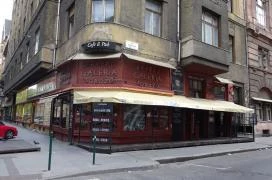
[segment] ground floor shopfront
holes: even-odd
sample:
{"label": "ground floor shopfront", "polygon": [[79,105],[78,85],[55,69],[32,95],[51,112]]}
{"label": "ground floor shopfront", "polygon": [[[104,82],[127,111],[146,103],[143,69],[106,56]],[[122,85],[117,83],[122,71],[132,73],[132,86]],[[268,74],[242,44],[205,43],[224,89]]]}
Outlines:
{"label": "ground floor shopfront", "polygon": [[53,130],[55,135],[58,139],[65,140],[75,143],[90,143],[94,135],[100,143],[124,144],[139,143],[148,143],[178,141],[189,141],[207,139],[228,138],[237,137],[237,123],[235,118],[237,113],[242,113],[251,112],[250,109],[240,106],[230,102],[190,98],[182,96],[162,96],[151,94],[122,91],[104,90],[97,90],[79,91],[75,90],[59,96],[55,99],[53,104],[54,108],[53,113]]}

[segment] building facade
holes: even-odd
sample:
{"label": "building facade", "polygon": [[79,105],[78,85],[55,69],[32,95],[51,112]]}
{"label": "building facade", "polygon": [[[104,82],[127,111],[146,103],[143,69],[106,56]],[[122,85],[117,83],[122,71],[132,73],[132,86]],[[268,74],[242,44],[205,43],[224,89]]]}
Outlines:
{"label": "building facade", "polygon": [[[171,141],[188,141],[205,139],[238,137],[233,122],[237,113],[252,113],[252,109],[244,107],[244,100],[240,103],[234,103],[234,86],[245,88],[249,85],[242,74],[246,71],[245,45],[241,35],[245,35],[245,23],[242,15],[240,19],[228,12],[227,1],[199,0],[170,1],[140,0],[83,0],[45,1],[23,1],[27,4],[15,1],[13,26],[11,36],[11,41],[9,61],[5,69],[5,94],[13,98],[14,113],[13,120],[32,128],[47,129],[50,124],[56,138],[73,142],[89,142],[91,137],[95,135],[100,143],[126,144],[131,143],[145,143]],[[237,57],[230,62],[228,58],[230,35],[235,36],[235,50]],[[28,14],[28,11],[20,11],[22,7],[33,8],[33,14],[29,17],[24,15],[16,16],[19,12]],[[21,31],[15,31],[14,27],[27,27]],[[241,74],[233,74],[238,70],[242,69]],[[23,32],[21,36],[18,35],[14,32]]]}
{"label": "building facade", "polygon": [[250,102],[251,106],[255,108],[257,119],[256,130],[256,134],[261,135],[268,135],[272,132],[271,115],[271,105],[272,101],[271,98],[272,86],[271,77],[272,79],[271,68],[271,37],[272,33],[271,28],[271,1],[265,1],[258,0],[254,1],[246,1],[247,17],[247,42],[249,70],[250,92]]}

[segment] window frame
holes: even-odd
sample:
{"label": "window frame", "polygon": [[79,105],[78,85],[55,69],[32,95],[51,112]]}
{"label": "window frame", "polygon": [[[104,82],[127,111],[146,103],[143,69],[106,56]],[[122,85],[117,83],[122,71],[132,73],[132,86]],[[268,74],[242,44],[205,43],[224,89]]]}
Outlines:
{"label": "window frame", "polygon": [[[159,36],[159,38],[162,34],[162,22],[163,8],[162,3],[154,0],[146,0],[145,4],[145,8],[144,25],[144,31],[147,33],[151,34],[155,36]],[[158,15],[160,21],[159,28],[159,32],[157,35],[154,31],[154,14],[157,15]],[[147,12],[151,13],[152,17],[151,19],[152,23],[151,22],[147,23],[150,25],[152,24],[152,27],[149,27],[149,29],[147,29],[146,24],[146,18]],[[160,12],[154,10],[147,7],[147,2],[151,3],[152,4],[157,6],[158,4],[159,10]],[[148,31],[151,30],[152,32]]]}
{"label": "window frame", "polygon": [[[219,26],[220,21],[219,16],[216,14],[208,10],[204,9],[202,11],[201,23],[202,27],[202,42],[203,42],[212,46],[216,47],[220,47],[220,24]],[[206,30],[207,32],[206,26],[210,26],[208,27],[212,28],[212,34],[210,35],[212,39],[212,41],[213,42],[209,43],[206,36]],[[210,18],[212,19],[212,22],[209,22],[205,19]],[[216,37],[217,34],[217,42],[215,41]],[[217,32],[214,31],[217,30]]]}
{"label": "window frame", "polygon": [[68,27],[67,29],[68,31],[67,36],[68,34],[68,39],[72,37],[74,35],[75,21],[75,2],[73,2],[67,10],[68,16]]}
{"label": "window frame", "polygon": [[38,52],[40,47],[40,28],[39,26],[35,32],[35,43],[34,50],[34,54],[35,56]]}
{"label": "window frame", "polygon": [[[115,0],[111,0],[113,3],[113,9],[112,20],[107,20],[106,13],[107,12],[106,9],[106,1],[108,0],[92,0],[92,9],[91,18],[91,22],[95,23],[102,22],[114,22],[115,18]],[[94,2],[97,1],[102,1],[103,15],[103,20],[101,21],[95,21],[95,17],[94,19],[95,16],[94,11],[95,13],[94,8]]]}
{"label": "window frame", "polygon": [[[193,77],[189,77],[188,81],[189,85],[189,96],[194,98],[205,98],[205,94],[204,79],[200,78]],[[192,87],[194,86],[193,83],[196,82],[198,87],[200,84],[201,89],[196,89]],[[195,93],[197,92],[199,93],[198,97],[197,97]]]}
{"label": "window frame", "polygon": [[[260,0],[256,0],[256,20],[258,24],[262,26],[266,26],[266,20],[267,22],[266,17],[266,3],[264,1]],[[263,19],[260,19],[258,18],[262,16],[258,13],[258,9],[263,12]],[[259,4],[259,2],[262,2],[262,5]]]}

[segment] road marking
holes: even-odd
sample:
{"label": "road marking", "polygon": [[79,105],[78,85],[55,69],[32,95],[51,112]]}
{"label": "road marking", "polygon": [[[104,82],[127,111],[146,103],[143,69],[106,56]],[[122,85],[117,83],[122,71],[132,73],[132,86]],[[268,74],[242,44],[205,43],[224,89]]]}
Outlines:
{"label": "road marking", "polygon": [[226,170],[232,168],[230,167],[224,167],[226,168],[221,167],[217,167],[204,165],[198,164],[191,164],[191,163],[187,165],[192,166],[194,166],[207,168],[219,170]]}

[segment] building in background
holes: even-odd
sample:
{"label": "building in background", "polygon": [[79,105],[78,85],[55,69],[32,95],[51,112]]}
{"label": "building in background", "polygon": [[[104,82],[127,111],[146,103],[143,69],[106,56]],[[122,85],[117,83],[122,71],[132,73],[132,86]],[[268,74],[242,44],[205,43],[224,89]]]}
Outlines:
{"label": "building in background", "polygon": [[271,10],[271,1],[253,0],[255,1],[246,1],[247,19],[247,42],[249,70],[250,94],[250,105],[255,108],[256,113],[257,117],[256,134],[261,135],[267,135],[271,134],[272,130],[272,119],[271,115],[272,101],[272,65],[271,54],[272,50],[271,41],[272,40],[271,21],[272,14]]}
{"label": "building in background", "polygon": [[5,63],[5,58],[7,55],[8,48],[8,44],[11,28],[11,20],[5,19],[5,20],[2,32],[2,37],[0,45],[0,85],[0,94],[1,114],[1,118],[6,120],[10,120],[11,118],[11,109],[7,106],[11,106],[8,103],[8,99],[4,97],[3,91],[4,83],[2,74],[4,69]]}
{"label": "building in background", "polygon": [[[55,137],[75,143],[88,143],[93,135],[97,135],[97,140],[102,143],[126,144],[135,143],[149,143],[171,141],[190,141],[208,139],[223,139],[227,141],[232,137],[237,138],[237,133],[234,124],[237,113],[249,113],[253,110],[245,107],[247,101],[243,100],[233,103],[236,87],[241,94],[248,85],[245,75],[247,71],[245,63],[245,23],[243,19],[242,4],[235,4],[237,16],[228,12],[227,1],[197,0],[172,1],[136,0],[96,0],[84,1],[76,0],[54,1],[45,0],[35,1],[22,1],[16,0],[14,4],[12,28],[4,74],[5,79],[4,94],[11,99],[14,112],[12,120],[27,127],[47,130],[51,122]],[[236,55],[235,60],[228,58],[230,42],[234,42]],[[242,70],[241,74],[235,74],[238,70]]]}

